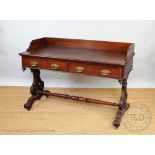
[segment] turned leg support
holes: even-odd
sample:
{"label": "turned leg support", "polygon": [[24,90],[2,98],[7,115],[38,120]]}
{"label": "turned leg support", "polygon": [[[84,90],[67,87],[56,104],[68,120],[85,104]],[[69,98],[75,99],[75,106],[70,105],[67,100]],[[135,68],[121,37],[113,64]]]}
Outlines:
{"label": "turned leg support", "polygon": [[37,69],[31,69],[31,71],[33,75],[33,82],[31,87],[30,88],[30,92],[32,96],[28,99],[27,103],[24,104],[24,108],[27,108],[25,109],[30,110],[35,100],[40,99],[41,99],[42,95],[43,94],[39,93],[39,91],[43,91],[44,87],[44,82],[41,80],[40,75],[40,71]]}
{"label": "turned leg support", "polygon": [[128,110],[129,106],[129,104],[127,102],[127,95],[128,97],[127,92],[127,78],[122,79],[124,80],[119,80],[120,83],[122,87],[121,95],[119,103],[119,109],[116,115],[115,119],[113,123],[114,127],[118,128],[120,126],[121,120],[126,110]]}

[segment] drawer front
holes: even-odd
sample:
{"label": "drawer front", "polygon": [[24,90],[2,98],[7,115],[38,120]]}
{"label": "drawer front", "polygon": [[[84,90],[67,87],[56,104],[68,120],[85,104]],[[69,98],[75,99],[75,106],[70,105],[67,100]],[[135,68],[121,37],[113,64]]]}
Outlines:
{"label": "drawer front", "polygon": [[57,60],[52,59],[54,60],[43,58],[33,58],[25,57],[22,59],[23,67],[36,68],[45,69],[59,71],[66,71],[68,70],[68,66],[67,63],[64,62],[60,60],[61,61]]}
{"label": "drawer front", "polygon": [[100,64],[102,65],[94,64],[90,64],[88,65],[84,63],[70,63],[69,66],[69,71],[73,73],[77,73],[89,75],[92,75],[104,77],[108,77],[112,78],[121,79],[123,75],[122,68],[119,66],[104,65]]}

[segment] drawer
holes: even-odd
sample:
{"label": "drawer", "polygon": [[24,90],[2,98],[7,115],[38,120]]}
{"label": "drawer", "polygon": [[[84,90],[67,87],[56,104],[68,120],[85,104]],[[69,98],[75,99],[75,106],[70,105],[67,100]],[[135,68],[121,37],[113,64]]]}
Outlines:
{"label": "drawer", "polygon": [[123,70],[121,66],[116,66],[97,64],[93,64],[77,63],[70,63],[69,66],[69,72],[76,73],[84,74],[88,75],[92,75],[104,77],[108,77],[112,78],[121,79],[123,75]]}
{"label": "drawer", "polygon": [[60,61],[58,60],[42,58],[35,58],[27,57],[23,57],[22,61],[23,65],[23,67],[36,68],[45,69],[59,71],[66,71],[68,70],[68,66],[67,63],[64,62],[60,60]]}

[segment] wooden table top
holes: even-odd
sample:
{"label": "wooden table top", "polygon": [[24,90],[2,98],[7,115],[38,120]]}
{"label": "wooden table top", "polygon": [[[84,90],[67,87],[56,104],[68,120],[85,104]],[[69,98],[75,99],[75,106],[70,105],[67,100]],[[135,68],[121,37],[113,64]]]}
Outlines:
{"label": "wooden table top", "polygon": [[23,52],[22,55],[32,56],[35,57],[39,57],[50,58],[67,60],[76,61],[90,62],[99,63],[109,64],[120,65],[125,65],[125,62],[126,54],[121,52],[115,52],[102,50],[86,49],[73,48],[61,47],[52,47],[48,46],[50,47],[41,47],[36,49],[28,50],[27,52]]}

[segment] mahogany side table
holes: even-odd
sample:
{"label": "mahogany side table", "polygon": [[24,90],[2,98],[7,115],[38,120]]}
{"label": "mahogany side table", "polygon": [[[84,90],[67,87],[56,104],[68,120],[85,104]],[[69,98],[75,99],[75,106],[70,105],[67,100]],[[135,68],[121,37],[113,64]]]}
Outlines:
{"label": "mahogany side table", "polygon": [[[76,39],[54,38],[50,38],[46,37],[43,38],[32,40],[27,51],[19,54],[22,58],[22,66],[23,70],[29,67],[33,75],[33,81],[32,85],[30,89],[31,96],[28,100],[23,106],[28,110],[30,110],[35,100],[40,99],[44,95],[47,97],[52,96],[79,101],[83,101],[88,103],[92,103],[103,104],[113,106],[118,106],[118,111],[114,120],[113,124],[117,129],[120,125],[121,119],[125,112],[129,108],[129,104],[127,102],[127,79],[129,74],[132,69],[133,65],[134,47],[134,43],[114,42],[103,41],[87,40]],[[87,75],[90,76],[94,76],[110,78],[117,79],[120,83],[122,87],[120,100],[119,103],[115,103],[111,102],[94,99],[81,97],[77,96],[72,96],[65,94],[55,93],[47,91],[49,90],[44,90],[44,83],[40,77],[40,69],[44,69],[52,71],[57,71],[74,73]]]}

